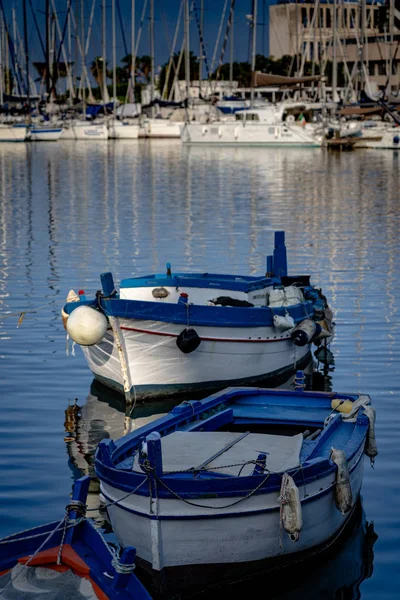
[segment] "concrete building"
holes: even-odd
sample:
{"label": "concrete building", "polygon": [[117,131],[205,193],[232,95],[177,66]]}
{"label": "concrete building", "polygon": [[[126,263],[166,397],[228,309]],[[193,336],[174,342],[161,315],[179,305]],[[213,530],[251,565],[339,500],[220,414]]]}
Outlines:
{"label": "concrete building", "polygon": [[336,19],[336,54],[338,63],[342,63],[347,78],[354,87],[360,86],[363,77],[360,66],[364,62],[372,91],[387,85],[390,74],[389,85],[393,91],[398,91],[400,84],[400,51],[396,51],[400,43],[400,0],[380,1],[368,0],[364,3],[352,1],[337,1],[336,16],[334,12],[334,0],[315,0],[315,2],[305,2],[285,0],[278,0],[278,4],[269,7],[269,25],[270,55],[277,59],[285,55],[298,56],[297,64],[300,69],[303,60],[314,61],[320,66],[333,59],[335,21]]}

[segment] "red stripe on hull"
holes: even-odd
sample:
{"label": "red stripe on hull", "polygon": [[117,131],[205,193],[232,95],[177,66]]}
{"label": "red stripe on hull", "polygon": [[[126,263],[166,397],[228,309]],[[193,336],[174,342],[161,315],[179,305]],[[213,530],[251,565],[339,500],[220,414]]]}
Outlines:
{"label": "red stripe on hull", "polygon": [[[290,337],[275,339],[249,339],[227,338],[216,338],[206,337],[200,336],[202,341],[234,342],[241,343],[272,343],[286,341],[291,340]],[[121,330],[130,331],[152,335],[156,335],[160,336],[177,338],[179,334],[155,331],[146,330],[121,326],[120,328]]]}

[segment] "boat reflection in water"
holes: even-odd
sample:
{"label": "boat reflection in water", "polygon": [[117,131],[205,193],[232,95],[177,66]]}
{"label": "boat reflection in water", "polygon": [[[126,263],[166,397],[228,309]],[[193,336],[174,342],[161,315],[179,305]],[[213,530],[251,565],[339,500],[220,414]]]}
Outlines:
{"label": "boat reflection in water", "polygon": [[81,403],[76,399],[70,403],[65,411],[65,433],[64,438],[69,458],[68,463],[73,474],[74,481],[84,475],[92,476],[87,499],[87,505],[91,516],[100,524],[107,527],[106,517],[102,513],[99,495],[100,489],[99,483],[94,470],[94,457],[98,443],[105,438],[117,439],[154,420],[169,412],[180,401],[172,398],[164,400],[159,399],[154,402],[147,400],[145,404],[139,404],[127,406],[122,395],[102,385],[94,380],[85,402]]}

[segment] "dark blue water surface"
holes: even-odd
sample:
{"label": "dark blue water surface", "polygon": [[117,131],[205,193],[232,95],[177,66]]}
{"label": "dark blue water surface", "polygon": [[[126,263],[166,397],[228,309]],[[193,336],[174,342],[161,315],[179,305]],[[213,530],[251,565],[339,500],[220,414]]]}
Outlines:
{"label": "dark blue water surface", "polygon": [[[165,270],[166,262],[171,262],[173,270],[196,270],[245,274],[264,274],[266,256],[272,252],[274,230],[285,230],[290,273],[312,274],[311,281],[325,292],[334,312],[337,335],[330,346],[336,361],[324,384],[335,390],[370,393],[377,412],[376,432],[379,453],[373,470],[365,460],[362,524],[373,522],[374,533],[364,537],[362,526],[357,523],[342,546],[295,577],[283,576],[268,598],[355,598],[384,600],[400,597],[400,468],[399,451],[400,235],[400,154],[395,151],[361,151],[333,153],[318,149],[189,148],[176,141],[148,141],[99,143],[69,142],[0,146],[0,537],[62,517],[75,478],[93,471],[91,464],[97,442],[105,436],[118,437],[171,407],[162,402],[125,414],[123,399],[94,384],[80,348],[68,348],[60,312],[70,288],[92,295],[100,286],[99,273],[112,270],[115,279]],[[98,507],[97,485],[94,480],[88,505]]]}

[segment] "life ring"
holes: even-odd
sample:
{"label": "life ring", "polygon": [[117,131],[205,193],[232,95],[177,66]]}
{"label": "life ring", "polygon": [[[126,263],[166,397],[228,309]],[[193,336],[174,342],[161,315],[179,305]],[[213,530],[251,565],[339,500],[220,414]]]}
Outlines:
{"label": "life ring", "polygon": [[288,115],[286,119],[287,122],[289,123],[293,123],[295,122],[295,118],[294,115]]}

